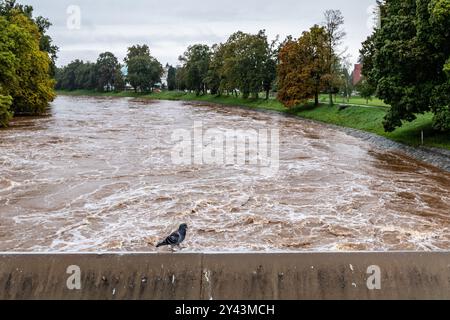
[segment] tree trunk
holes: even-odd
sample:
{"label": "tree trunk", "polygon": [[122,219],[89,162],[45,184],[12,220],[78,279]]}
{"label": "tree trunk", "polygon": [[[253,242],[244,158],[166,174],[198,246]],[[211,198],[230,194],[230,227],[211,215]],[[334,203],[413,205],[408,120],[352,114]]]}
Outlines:
{"label": "tree trunk", "polygon": [[317,91],[315,94],[315,105],[316,107],[319,106],[319,94]]}
{"label": "tree trunk", "polygon": [[266,100],[269,100],[270,94],[270,90],[266,90]]}
{"label": "tree trunk", "polygon": [[333,94],[330,89],[329,98],[329,105],[332,106],[334,105],[333,98]]}

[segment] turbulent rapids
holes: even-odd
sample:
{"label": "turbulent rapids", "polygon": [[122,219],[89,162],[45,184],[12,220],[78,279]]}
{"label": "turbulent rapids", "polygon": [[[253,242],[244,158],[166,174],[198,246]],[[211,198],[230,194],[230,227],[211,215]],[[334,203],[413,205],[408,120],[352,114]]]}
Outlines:
{"label": "turbulent rapids", "polygon": [[[31,252],[155,251],[154,245],[182,222],[190,226],[185,244],[189,251],[200,252],[294,251],[433,250],[450,249],[450,174],[415,160],[399,152],[387,151],[328,126],[270,113],[208,105],[195,105],[179,102],[155,102],[135,99],[86,98],[59,97],[53,104],[49,117],[15,119],[11,128],[0,131],[0,251]],[[173,163],[171,155],[173,149],[172,132],[181,129],[190,130],[195,122],[202,122],[206,129],[255,129],[275,128],[279,130],[279,170],[272,176],[261,175],[257,168],[247,165],[183,165]]]}

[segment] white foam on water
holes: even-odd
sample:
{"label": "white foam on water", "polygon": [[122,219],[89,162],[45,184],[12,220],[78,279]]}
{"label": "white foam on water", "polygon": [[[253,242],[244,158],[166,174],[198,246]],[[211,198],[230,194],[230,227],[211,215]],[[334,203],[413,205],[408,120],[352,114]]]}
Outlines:
{"label": "white foam on water", "polygon": [[[185,246],[191,252],[275,252],[296,251],[437,250],[450,247],[450,174],[422,164],[401,154],[385,151],[335,129],[306,121],[242,109],[213,106],[196,107],[186,103],[162,101],[150,103],[146,100],[60,97],[53,103],[53,117],[27,121],[26,126],[0,131],[0,251],[74,252],[115,251],[155,251],[154,245],[182,223],[190,224]],[[205,128],[232,129],[280,129],[280,169],[274,177],[261,176],[258,167],[237,165],[174,165],[170,157],[172,148],[171,133],[180,128],[191,130],[194,122],[203,122]]]}

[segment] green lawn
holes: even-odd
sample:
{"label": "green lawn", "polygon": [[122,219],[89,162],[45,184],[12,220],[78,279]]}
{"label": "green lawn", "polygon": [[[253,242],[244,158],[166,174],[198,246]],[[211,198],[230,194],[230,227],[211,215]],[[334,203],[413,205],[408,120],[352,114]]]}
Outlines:
{"label": "green lawn", "polygon": [[409,123],[405,123],[402,127],[391,133],[385,133],[382,122],[387,111],[382,108],[372,108],[350,107],[340,112],[338,107],[331,107],[323,104],[317,108],[310,106],[301,107],[296,109],[296,114],[301,117],[320,121],[337,125],[361,130],[377,134],[395,141],[414,146],[421,145],[421,131],[424,130],[424,143],[426,146],[450,149],[450,134],[437,132],[432,129],[432,120],[433,116],[430,112],[424,115],[419,115],[416,121]]}
{"label": "green lawn", "polygon": [[[385,104],[382,100],[375,98],[373,98],[368,101],[366,99],[356,96],[350,98],[349,101],[341,96],[337,96],[334,101],[338,104],[346,104],[365,105],[372,106],[389,107],[389,105]],[[321,95],[320,98],[320,102],[323,103],[328,103],[329,99],[328,95]]]}
{"label": "green lawn", "polygon": [[[149,94],[137,94],[132,92],[110,93],[100,93],[80,90],[71,92],[63,91],[58,91],[58,95],[93,96],[132,97],[137,97],[149,99],[168,100],[201,101],[216,103],[226,105],[244,106],[257,109],[271,110],[332,124],[361,130],[383,136],[392,140],[414,146],[421,145],[421,131],[423,130],[425,135],[425,139],[424,143],[426,146],[450,149],[450,134],[437,132],[432,129],[432,114],[419,115],[417,120],[406,124],[392,133],[386,133],[383,128],[382,123],[384,117],[386,113],[386,105],[378,100],[373,100],[368,103],[373,108],[365,108],[354,106],[348,107],[347,109],[340,111],[338,106],[330,107],[324,102],[317,108],[310,104],[293,109],[288,109],[275,99],[271,99],[267,101],[262,99],[256,100],[245,100],[241,98],[223,96],[217,97],[209,95],[201,96],[196,96],[195,94],[180,92],[165,92]],[[362,98],[352,98],[351,103],[360,104]],[[366,105],[365,100],[361,104]],[[343,102],[338,99],[337,103]]]}

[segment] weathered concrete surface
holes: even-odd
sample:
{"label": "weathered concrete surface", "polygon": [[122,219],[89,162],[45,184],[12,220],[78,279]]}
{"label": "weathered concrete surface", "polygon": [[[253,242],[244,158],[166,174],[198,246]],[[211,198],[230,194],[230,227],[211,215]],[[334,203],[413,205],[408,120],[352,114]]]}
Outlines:
{"label": "weathered concrete surface", "polygon": [[[206,299],[225,300],[262,299],[450,299],[450,253],[314,253],[258,254],[142,254],[6,254],[0,255],[0,299]],[[71,274],[67,274],[67,268],[73,265],[80,267],[81,289],[68,290],[67,281]],[[379,267],[381,289],[374,289],[373,266]]]}
{"label": "weathered concrete surface", "polygon": [[[25,255],[0,255],[0,299],[144,299],[195,299],[199,297],[201,280],[200,278],[201,260],[198,255],[141,255],[137,254],[123,255],[92,255],[88,254],[74,255],[55,254],[43,255]],[[81,271],[81,290],[69,290],[67,286],[67,279],[71,276],[67,272],[67,268],[73,265],[78,266]]]}

